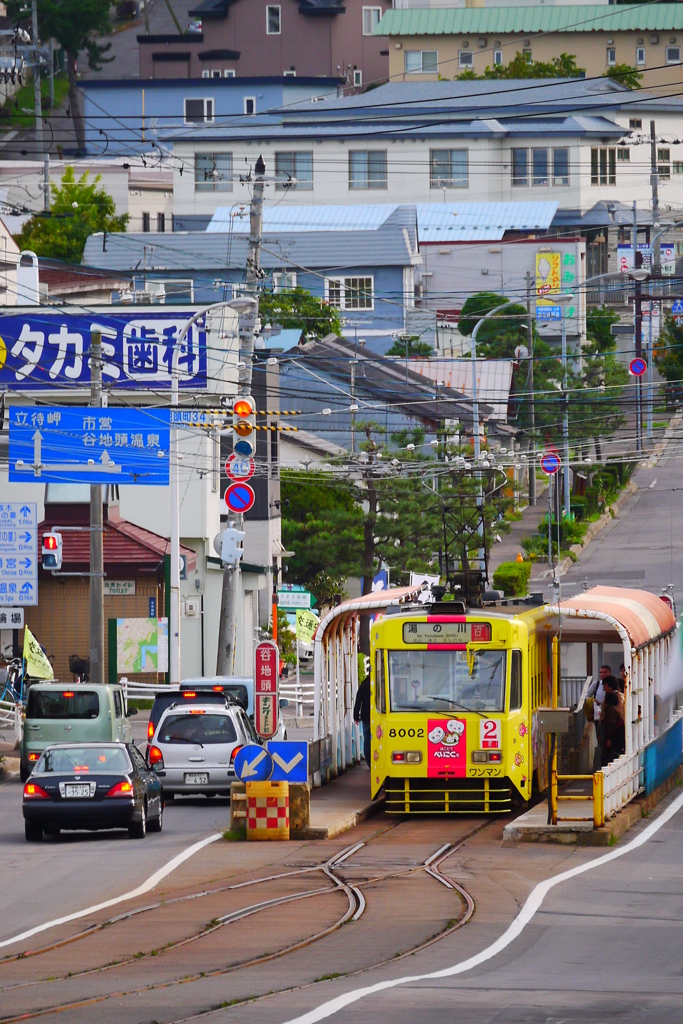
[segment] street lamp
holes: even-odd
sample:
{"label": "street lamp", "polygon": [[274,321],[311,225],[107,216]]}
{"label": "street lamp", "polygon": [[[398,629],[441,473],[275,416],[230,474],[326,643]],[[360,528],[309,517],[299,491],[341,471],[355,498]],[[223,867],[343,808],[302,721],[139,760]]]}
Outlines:
{"label": "street lamp", "polygon": [[[172,423],[170,433],[170,482],[171,514],[170,560],[169,668],[169,681],[171,685],[180,684],[180,522],[178,456],[178,427]],[[231,308],[243,316],[253,312],[252,306],[257,308],[257,299],[245,296],[212,304],[194,314],[184,325],[173,346],[171,366],[171,404],[175,409],[179,404],[179,358],[183,344],[191,327],[209,313],[221,308]],[[249,381],[251,381],[251,354],[240,351],[240,358],[244,359],[249,355],[248,364]],[[244,383],[247,366],[245,362],[239,372],[240,386]]]}

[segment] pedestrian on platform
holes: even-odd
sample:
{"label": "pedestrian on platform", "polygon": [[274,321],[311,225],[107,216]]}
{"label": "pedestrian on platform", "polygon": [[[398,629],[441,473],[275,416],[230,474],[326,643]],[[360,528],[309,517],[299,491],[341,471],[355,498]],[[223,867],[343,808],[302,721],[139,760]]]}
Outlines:
{"label": "pedestrian on platform", "polygon": [[603,705],[605,693],[604,688],[604,680],[612,674],[611,666],[607,665],[602,665],[599,670],[599,679],[593,683],[589,690],[588,695],[594,698],[594,719],[597,724],[600,720]]}
{"label": "pedestrian on platform", "polygon": [[602,719],[602,766],[606,766],[625,751],[625,728],[624,721],[619,712],[617,692],[608,688],[605,697]]}
{"label": "pedestrian on platform", "polygon": [[371,765],[371,727],[370,678],[368,674],[358,688],[353,712],[354,722],[362,725],[363,739],[363,751],[368,767]]}
{"label": "pedestrian on platform", "polygon": [[612,692],[616,694],[618,702],[618,711],[623,721],[625,721],[625,698],[623,693],[620,688],[620,682],[616,677],[609,675],[603,682],[605,693]]}

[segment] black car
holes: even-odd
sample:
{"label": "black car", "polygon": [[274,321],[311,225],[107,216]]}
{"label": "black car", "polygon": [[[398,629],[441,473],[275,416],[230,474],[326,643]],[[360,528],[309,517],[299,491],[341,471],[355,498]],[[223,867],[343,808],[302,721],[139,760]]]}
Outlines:
{"label": "black car", "polygon": [[161,832],[163,819],[163,796],[161,783],[156,773],[164,764],[159,764],[152,770],[134,745],[120,742],[106,743],[53,744],[43,752],[24,787],[23,796],[23,811],[26,839],[33,842],[42,841],[43,834],[58,835],[61,830],[91,830],[127,828],[130,838],[144,838],[147,831]]}
{"label": "black car", "polygon": [[216,684],[208,683],[198,684],[194,683],[190,686],[181,686],[177,688],[168,688],[156,693],[150,713],[148,728],[148,744],[154,735],[158,724],[164,712],[174,704],[181,706],[200,703],[202,706],[214,703],[223,707],[231,703],[238,703],[246,712],[248,708],[248,692],[246,686],[236,683]]}

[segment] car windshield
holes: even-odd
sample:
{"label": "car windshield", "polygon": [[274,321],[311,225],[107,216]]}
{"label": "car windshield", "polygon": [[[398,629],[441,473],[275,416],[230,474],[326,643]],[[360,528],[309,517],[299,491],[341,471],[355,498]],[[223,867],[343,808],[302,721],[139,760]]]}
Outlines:
{"label": "car windshield", "polygon": [[26,715],[27,719],[96,719],[99,714],[99,700],[98,695],[95,691],[65,690],[39,690],[32,687],[29,691]]}
{"label": "car windshield", "polygon": [[63,774],[93,772],[116,773],[128,773],[133,768],[125,750],[120,747],[93,745],[84,746],[54,747],[44,751],[34,770],[40,774],[58,773]]}
{"label": "car windshield", "polygon": [[236,731],[232,720],[229,715],[222,715],[207,713],[196,714],[188,712],[180,714],[170,714],[161,725],[158,741],[162,743],[184,743],[217,744],[232,743],[236,741]]}
{"label": "car windshield", "polygon": [[458,711],[500,711],[504,710],[506,652],[493,650],[479,651],[467,651],[441,650],[421,651],[389,650],[388,655],[391,710],[446,712],[449,708]]}

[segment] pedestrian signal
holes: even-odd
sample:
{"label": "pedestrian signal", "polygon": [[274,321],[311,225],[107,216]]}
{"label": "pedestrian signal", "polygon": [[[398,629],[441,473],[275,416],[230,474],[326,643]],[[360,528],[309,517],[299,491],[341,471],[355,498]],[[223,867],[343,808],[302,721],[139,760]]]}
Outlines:
{"label": "pedestrian signal", "polygon": [[242,457],[251,457],[255,454],[256,442],[255,438],[256,422],[255,404],[252,396],[240,396],[235,399],[233,406],[233,452]]}
{"label": "pedestrian signal", "polygon": [[62,537],[60,533],[56,532],[51,532],[44,535],[42,541],[42,566],[44,570],[53,571],[61,569],[62,563]]}

